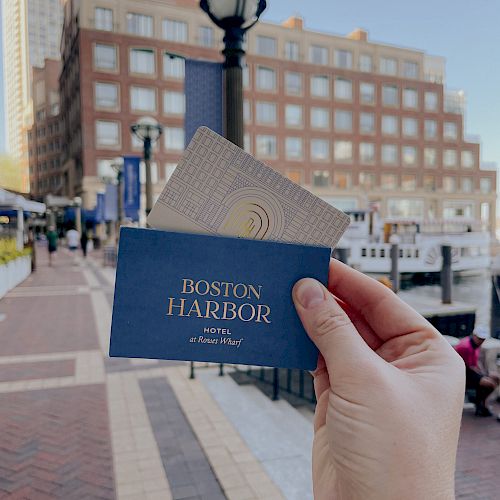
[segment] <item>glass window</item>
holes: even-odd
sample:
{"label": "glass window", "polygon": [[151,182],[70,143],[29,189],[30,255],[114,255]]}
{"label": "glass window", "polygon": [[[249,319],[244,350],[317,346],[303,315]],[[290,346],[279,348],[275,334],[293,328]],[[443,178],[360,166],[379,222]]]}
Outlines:
{"label": "glass window", "polygon": [[[482,202],[480,205],[480,213],[481,221],[486,224],[489,224],[490,214],[490,204],[487,202]],[[485,250],[484,248],[481,250]]]}
{"label": "glass window", "polygon": [[117,70],[117,59],[116,46],[98,43],[94,47],[94,65],[96,69],[113,70]]}
{"label": "glass window", "polygon": [[437,137],[437,122],[434,120],[425,120],[424,125],[424,133],[425,139],[436,139]]}
{"label": "glass window", "polygon": [[149,74],[154,74],[156,70],[155,69],[155,55],[153,50],[149,49],[130,49],[130,70],[132,73]]}
{"label": "glass window", "polygon": [[277,156],[277,148],[276,137],[272,135],[256,135],[256,151],[258,156],[262,157],[273,158]]}
{"label": "glass window", "polygon": [[119,146],[120,142],[120,127],[118,122],[98,120],[96,123],[96,140],[97,146]]}
{"label": "glass window", "polygon": [[399,131],[398,128],[398,119],[396,116],[388,115],[384,115],[383,114],[381,123],[382,133],[386,135],[397,135]]}
{"label": "glass window", "polygon": [[302,150],[302,139],[298,137],[287,137],[285,140],[285,150],[286,158],[292,160],[298,160],[302,159],[303,155]]}
{"label": "glass window", "polygon": [[329,109],[327,108],[311,107],[310,113],[311,127],[318,128],[328,129],[330,127],[329,118]]}
{"label": "glass window", "polygon": [[407,78],[417,79],[419,75],[419,66],[417,62],[411,61],[404,61],[403,70],[403,76]]}
{"label": "glass window", "polygon": [[198,41],[200,46],[207,47],[213,47],[214,43],[214,31],[212,27],[204,26],[199,26],[198,31]]}
{"label": "glass window", "polygon": [[371,83],[361,82],[360,85],[360,99],[361,103],[366,104],[374,104],[375,102],[375,85]]}
{"label": "glass window", "polygon": [[171,150],[176,151],[182,151],[184,148],[185,137],[184,134],[184,129],[179,127],[165,127],[164,132],[165,132],[164,139],[164,144],[167,151]]}
{"label": "glass window", "polygon": [[328,49],[320,46],[312,45],[309,49],[309,62],[314,64],[327,65],[328,63]]}
{"label": "glass window", "polygon": [[299,61],[299,43],[295,42],[288,41],[285,45],[285,59],[295,61]]}
{"label": "glass window", "polygon": [[94,21],[95,29],[99,30],[108,31],[113,31],[113,13],[112,9],[99,7],[95,7],[95,19]]}
{"label": "glass window", "polygon": [[423,187],[425,191],[431,192],[435,192],[437,187],[436,183],[436,179],[435,176],[431,175],[424,175],[423,178]]}
{"label": "glass window", "polygon": [[172,57],[165,53],[163,56],[163,73],[166,78],[179,79],[183,79],[185,74],[185,62],[183,58],[176,57]]}
{"label": "glass window", "polygon": [[388,216],[393,217],[423,217],[424,213],[424,201],[420,199],[405,199],[389,198],[387,202]]}
{"label": "glass window", "polygon": [[286,170],[285,175],[288,179],[297,184],[301,185],[303,181],[303,175],[302,170]]}
{"label": "glass window", "polygon": [[271,91],[275,90],[276,86],[276,73],[273,69],[259,66],[256,72],[256,88],[259,90]]}
{"label": "glass window", "polygon": [[375,145],[372,143],[367,143],[363,142],[359,144],[359,158],[361,163],[373,163],[375,160]]}
{"label": "glass window", "polygon": [[360,123],[359,127],[360,129],[360,133],[366,134],[367,133],[374,133],[375,131],[375,115],[372,113],[367,113],[361,112],[360,115],[359,119]]}
{"label": "glass window", "polygon": [[135,133],[131,133],[131,141],[132,149],[141,150],[143,150],[144,145],[142,140],[137,137]]}
{"label": "glass window", "polygon": [[118,85],[113,83],[95,82],[95,106],[99,108],[105,108],[114,109],[118,108],[119,103],[118,100]]}
{"label": "glass window", "polygon": [[335,129],[341,131],[352,131],[352,112],[350,111],[337,109],[334,114],[335,122]]}
{"label": "glass window", "polygon": [[324,139],[311,139],[311,160],[318,160],[322,161],[330,159],[329,148],[329,141]]}
{"label": "glass window", "polygon": [[300,73],[292,72],[285,72],[285,87],[287,95],[302,95],[302,76]]}
{"label": "glass window", "polygon": [[395,165],[398,163],[398,153],[397,146],[395,145],[389,144],[385,144],[381,146],[382,159],[382,163],[386,164]]}
{"label": "glass window", "polygon": [[350,172],[342,171],[337,171],[337,169],[334,173],[334,186],[339,189],[350,189],[352,186],[352,175]]}
{"label": "glass window", "polygon": [[406,108],[414,109],[418,108],[418,93],[416,89],[409,88],[405,88],[403,91],[403,106]]}
{"label": "glass window", "polygon": [[437,111],[438,107],[438,96],[436,92],[430,91],[426,91],[424,96],[425,108],[426,111]]}
{"label": "glass window", "polygon": [[365,54],[361,54],[359,57],[359,70],[363,72],[372,72],[373,68],[373,61],[372,56]]}
{"label": "glass window", "polygon": [[492,183],[490,178],[487,178],[484,177],[480,178],[480,189],[481,193],[485,194],[489,194],[492,193]]}
{"label": "glass window", "polygon": [[402,154],[403,164],[406,166],[416,166],[417,160],[417,151],[416,147],[412,146],[403,146],[402,150]]}
{"label": "glass window", "polygon": [[443,179],[443,188],[445,192],[450,193],[454,193],[457,191],[456,178],[454,177],[448,176],[444,176]]}
{"label": "glass window", "polygon": [[175,163],[166,163],[165,166],[165,180],[168,181],[174,172],[177,166],[177,164]]}
{"label": "glass window", "polygon": [[249,101],[245,99],[243,103],[243,112],[244,122],[247,123],[251,122],[251,106],[250,101]]}
{"label": "glass window", "polygon": [[154,88],[139,87],[131,86],[130,89],[131,106],[131,110],[136,111],[143,111],[156,112],[156,92]]}
{"label": "glass window", "polygon": [[386,173],[382,173],[381,176],[381,188],[385,190],[396,190],[398,187],[398,176],[395,174]]}
{"label": "glass window", "polygon": [[437,164],[437,152],[435,148],[431,148],[427,147],[425,148],[424,149],[424,163],[425,167],[435,168]]}
{"label": "glass window", "polygon": [[317,97],[329,97],[329,80],[328,76],[324,75],[312,75],[311,78],[311,95]]}
{"label": "glass window", "polygon": [[335,66],[340,68],[351,69],[352,67],[353,56],[351,51],[347,50],[341,50],[339,49],[334,51],[334,62]]}
{"label": "glass window", "polygon": [[163,39],[176,42],[186,43],[188,36],[188,26],[186,22],[175,20],[167,19],[162,20],[162,31]]}
{"label": "glass window", "polygon": [[382,101],[384,105],[391,106],[397,106],[399,103],[399,92],[397,86],[389,85],[382,85]]}
{"label": "glass window", "polygon": [[335,81],[334,93],[336,99],[345,100],[352,100],[352,81],[340,78],[336,78]]}
{"label": "glass window", "polygon": [[184,93],[175,91],[164,91],[163,98],[163,104],[164,112],[170,114],[183,115],[185,112],[185,97]]}
{"label": "glass window", "polygon": [[243,68],[242,74],[243,86],[245,88],[249,88],[250,86],[250,71],[248,65],[245,65]]}
{"label": "glass window", "polygon": [[417,183],[416,176],[412,174],[403,174],[401,178],[401,185],[402,191],[415,191],[417,186]]}
{"label": "glass window", "polygon": [[316,187],[325,187],[329,186],[330,180],[330,175],[328,171],[314,171],[313,174],[313,186]]}
{"label": "glass window", "polygon": [[467,193],[471,193],[473,190],[473,178],[471,177],[462,177],[461,180],[461,188],[462,192]]}
{"label": "glass window", "polygon": [[444,122],[443,134],[443,138],[446,140],[456,140],[458,137],[458,128],[456,123],[454,122]]}
{"label": "glass window", "polygon": [[463,168],[473,168],[475,165],[475,161],[474,156],[472,151],[462,151],[461,154],[461,163]]}
{"label": "glass window", "polygon": [[443,153],[443,166],[446,168],[453,168],[457,166],[457,151],[452,149],[445,149]]}
{"label": "glass window", "polygon": [[251,154],[252,150],[251,143],[251,137],[249,133],[245,133],[244,136],[244,148],[243,146],[244,151]]}
{"label": "glass window", "polygon": [[127,13],[127,33],[134,34],[139,36],[152,37],[153,35],[153,17],[146,15],[134,13]]}
{"label": "glass window", "polygon": [[302,114],[302,106],[293,104],[287,104],[285,108],[285,122],[287,126],[302,126],[303,121]]}
{"label": "glass window", "polygon": [[340,162],[351,161],[353,157],[352,141],[349,141],[338,140],[334,142],[334,155],[335,161]]}
{"label": "glass window", "polygon": [[359,177],[359,183],[361,187],[368,190],[373,189],[376,185],[376,176],[374,173],[368,172],[360,172]]}
{"label": "glass window", "polygon": [[270,57],[275,57],[277,54],[277,42],[275,38],[260,35],[256,35],[256,48],[257,54]]}
{"label": "glass window", "polygon": [[397,75],[397,60],[393,58],[384,57],[380,57],[380,73],[387,75]]}
{"label": "glass window", "polygon": [[277,120],[277,111],[275,103],[267,102],[256,102],[256,121],[260,123],[269,124],[275,124]]}
{"label": "glass window", "polygon": [[404,136],[411,137],[417,137],[418,135],[418,123],[417,119],[411,118],[403,118],[402,122],[403,134]]}

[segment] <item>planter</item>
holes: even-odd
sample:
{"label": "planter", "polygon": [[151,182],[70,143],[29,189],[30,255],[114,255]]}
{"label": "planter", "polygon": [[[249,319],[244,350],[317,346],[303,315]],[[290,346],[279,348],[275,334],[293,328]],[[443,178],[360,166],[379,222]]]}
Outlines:
{"label": "planter", "polygon": [[7,264],[0,265],[0,298],[7,294],[11,290],[27,278],[31,272],[31,256],[23,256],[8,262]]}

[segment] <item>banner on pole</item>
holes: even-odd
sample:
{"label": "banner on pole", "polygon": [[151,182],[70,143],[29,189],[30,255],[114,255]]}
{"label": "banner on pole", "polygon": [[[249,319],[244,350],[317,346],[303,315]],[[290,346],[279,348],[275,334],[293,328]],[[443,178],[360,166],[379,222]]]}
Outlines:
{"label": "banner on pole", "polygon": [[117,185],[113,184],[106,184],[104,200],[104,221],[117,221],[117,200],[118,202],[117,193]]}
{"label": "banner on pole", "polygon": [[100,223],[104,222],[104,202],[105,194],[103,193],[97,193],[96,210],[96,223]]}
{"label": "banner on pole", "polygon": [[140,178],[139,171],[141,158],[134,156],[125,156],[124,158],[123,171],[123,177],[122,181],[124,184],[123,196],[124,196],[123,204],[125,216],[133,221],[139,221],[140,199]]}

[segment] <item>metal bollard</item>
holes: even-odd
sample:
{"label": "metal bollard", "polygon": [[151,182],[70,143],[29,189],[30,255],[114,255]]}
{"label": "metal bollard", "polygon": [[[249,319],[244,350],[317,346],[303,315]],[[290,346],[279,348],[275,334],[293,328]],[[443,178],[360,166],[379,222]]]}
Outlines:
{"label": "metal bollard", "polygon": [[275,401],[279,399],[279,369],[277,368],[273,368],[273,393],[272,400]]}
{"label": "metal bollard", "polygon": [[452,279],[453,275],[452,268],[452,247],[449,245],[442,245],[441,248],[442,259],[441,280],[441,295],[443,304],[452,304]]}
{"label": "metal bollard", "polygon": [[190,374],[189,378],[192,379],[196,378],[195,377],[195,375],[194,362],[190,362]]}
{"label": "metal bollard", "polygon": [[391,245],[390,251],[391,267],[390,277],[392,284],[392,288],[395,293],[398,293],[400,286],[400,278],[398,265],[399,255],[399,246],[396,242]]}
{"label": "metal bollard", "polygon": [[224,376],[224,364],[220,363],[219,366],[219,376]]}

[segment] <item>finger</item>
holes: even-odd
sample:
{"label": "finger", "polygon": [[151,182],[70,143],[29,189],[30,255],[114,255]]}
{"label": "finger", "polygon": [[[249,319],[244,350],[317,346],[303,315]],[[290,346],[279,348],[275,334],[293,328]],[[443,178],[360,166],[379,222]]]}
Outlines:
{"label": "finger", "polygon": [[321,427],[326,424],[326,417],[328,404],[330,385],[326,363],[322,355],[320,353],[318,360],[318,364],[316,370],[312,374],[314,381],[314,387],[316,399],[316,405],[314,417],[314,430],[316,431]]}
{"label": "finger", "polygon": [[386,286],[338,261],[331,259],[330,264],[328,289],[357,312],[373,330],[376,335],[383,341],[424,328],[429,328],[429,323],[413,309],[401,300],[390,290]]}

